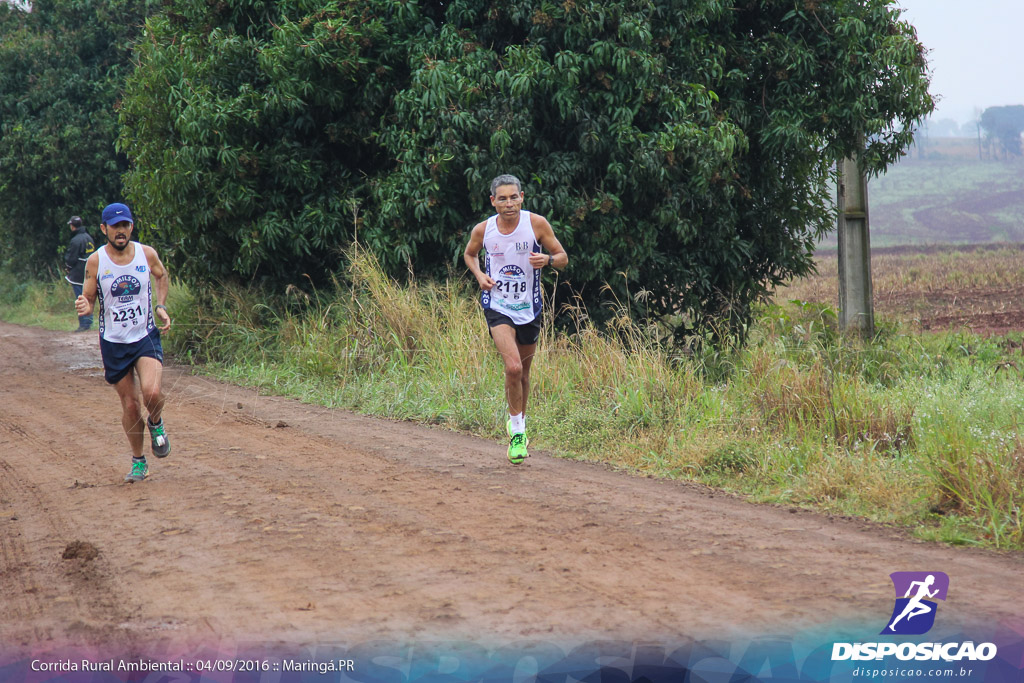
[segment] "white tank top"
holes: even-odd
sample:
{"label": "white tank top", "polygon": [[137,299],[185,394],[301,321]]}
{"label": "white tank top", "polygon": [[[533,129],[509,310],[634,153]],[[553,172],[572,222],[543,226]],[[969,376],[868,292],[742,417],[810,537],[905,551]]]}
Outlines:
{"label": "white tank top", "polygon": [[497,282],[491,290],[482,292],[481,301],[483,308],[492,310],[508,317],[516,324],[525,324],[531,322],[541,313],[542,300],[539,271],[529,264],[529,254],[542,251],[532,228],[530,212],[522,210],[518,225],[512,233],[504,236],[497,228],[497,214],[487,220],[484,236],[485,260],[485,272]]}
{"label": "white tank top", "polygon": [[144,338],[155,325],[152,313],[151,282],[148,262],[141,244],[133,241],[134,253],[133,261],[123,266],[117,265],[108,257],[106,244],[98,250],[99,258],[97,277],[100,307],[100,335],[106,341],[118,343],[131,343]]}

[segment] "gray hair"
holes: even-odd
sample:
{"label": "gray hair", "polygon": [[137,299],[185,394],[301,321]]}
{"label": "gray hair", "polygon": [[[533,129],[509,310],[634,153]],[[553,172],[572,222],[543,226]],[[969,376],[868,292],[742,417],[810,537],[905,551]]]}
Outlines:
{"label": "gray hair", "polygon": [[518,193],[522,191],[521,181],[516,176],[508,174],[502,174],[493,179],[490,188],[490,196],[495,196],[498,187],[505,185],[515,185]]}

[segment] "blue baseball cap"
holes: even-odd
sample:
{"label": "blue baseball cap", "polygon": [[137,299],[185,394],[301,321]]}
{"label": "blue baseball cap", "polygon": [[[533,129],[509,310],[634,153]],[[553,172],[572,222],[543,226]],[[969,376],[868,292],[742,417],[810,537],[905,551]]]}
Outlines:
{"label": "blue baseball cap", "polygon": [[113,203],[104,208],[102,214],[102,223],[106,225],[114,225],[120,222],[127,221],[135,224],[130,210],[128,206],[122,203]]}

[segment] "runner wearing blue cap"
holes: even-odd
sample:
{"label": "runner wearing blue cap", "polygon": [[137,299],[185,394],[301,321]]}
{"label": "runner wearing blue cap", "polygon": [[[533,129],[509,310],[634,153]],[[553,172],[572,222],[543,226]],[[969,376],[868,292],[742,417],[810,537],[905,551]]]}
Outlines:
{"label": "runner wearing blue cap", "polygon": [[83,292],[75,301],[79,316],[91,315],[96,301],[100,303],[100,345],[106,381],[115,387],[122,404],[122,425],[127,435],[133,457],[132,468],[125,481],[140,482],[148,476],[148,466],[143,450],[145,429],[142,416],[142,404],[146,408],[153,455],[160,458],[170,455],[170,446],[162,418],[164,399],[161,388],[163,353],[159,334],[169,331],[171,323],[165,304],[168,292],[169,276],[156,251],[151,247],[131,240],[134,222],[130,209],[125,204],[115,203],[104,208],[100,228],[107,241],[86,262]]}

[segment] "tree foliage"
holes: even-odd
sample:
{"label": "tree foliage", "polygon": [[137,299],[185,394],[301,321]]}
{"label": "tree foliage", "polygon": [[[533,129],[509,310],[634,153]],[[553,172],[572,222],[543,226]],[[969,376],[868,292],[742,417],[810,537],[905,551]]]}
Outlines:
{"label": "tree foliage", "polygon": [[1005,157],[1022,155],[1021,136],[1024,131],[1024,105],[1016,105],[1014,106],[998,106],[987,108],[982,114],[980,122],[990,140],[994,141]]}
{"label": "tree foliage", "polygon": [[135,165],[127,180],[137,206],[152,217],[174,249],[170,255],[186,277],[205,279],[262,278],[275,282],[323,281],[337,265],[341,248],[353,238],[354,211],[364,199],[367,178],[390,165],[376,137],[391,100],[406,78],[406,50],[401,35],[411,33],[418,18],[415,8],[392,15],[389,3],[273,2],[177,2],[148,24],[148,39],[139,48],[140,67],[131,78],[122,114],[122,145]]}
{"label": "tree foliage", "polygon": [[0,4],[0,219],[0,240],[14,248],[5,249],[5,262],[14,268],[35,269],[53,262],[70,237],[66,224],[71,214],[81,215],[88,224],[98,225],[101,206],[124,197],[120,176],[127,168],[127,160],[116,153],[114,146],[118,130],[116,110],[128,68],[131,42],[141,31],[146,6],[156,3],[139,0],[108,0],[99,4],[85,0],[38,0],[30,12]]}
{"label": "tree foliage", "polygon": [[558,297],[578,296],[597,317],[610,294],[642,315],[670,317],[679,328],[743,329],[754,303],[776,284],[810,270],[812,244],[833,223],[827,180],[836,159],[853,151],[861,134],[871,141],[860,157],[875,171],[896,159],[912,140],[913,123],[932,111],[923,46],[890,0],[506,0],[224,1],[169,0],[166,12],[150,20],[123,106],[121,146],[134,163],[127,180],[134,201],[161,227],[175,262],[188,277],[260,279],[279,284],[329,279],[341,248],[358,235],[394,273],[443,274],[457,262],[471,226],[489,213],[487,184],[498,173],[512,172],[526,181],[527,208],[546,214],[572,258]]}

